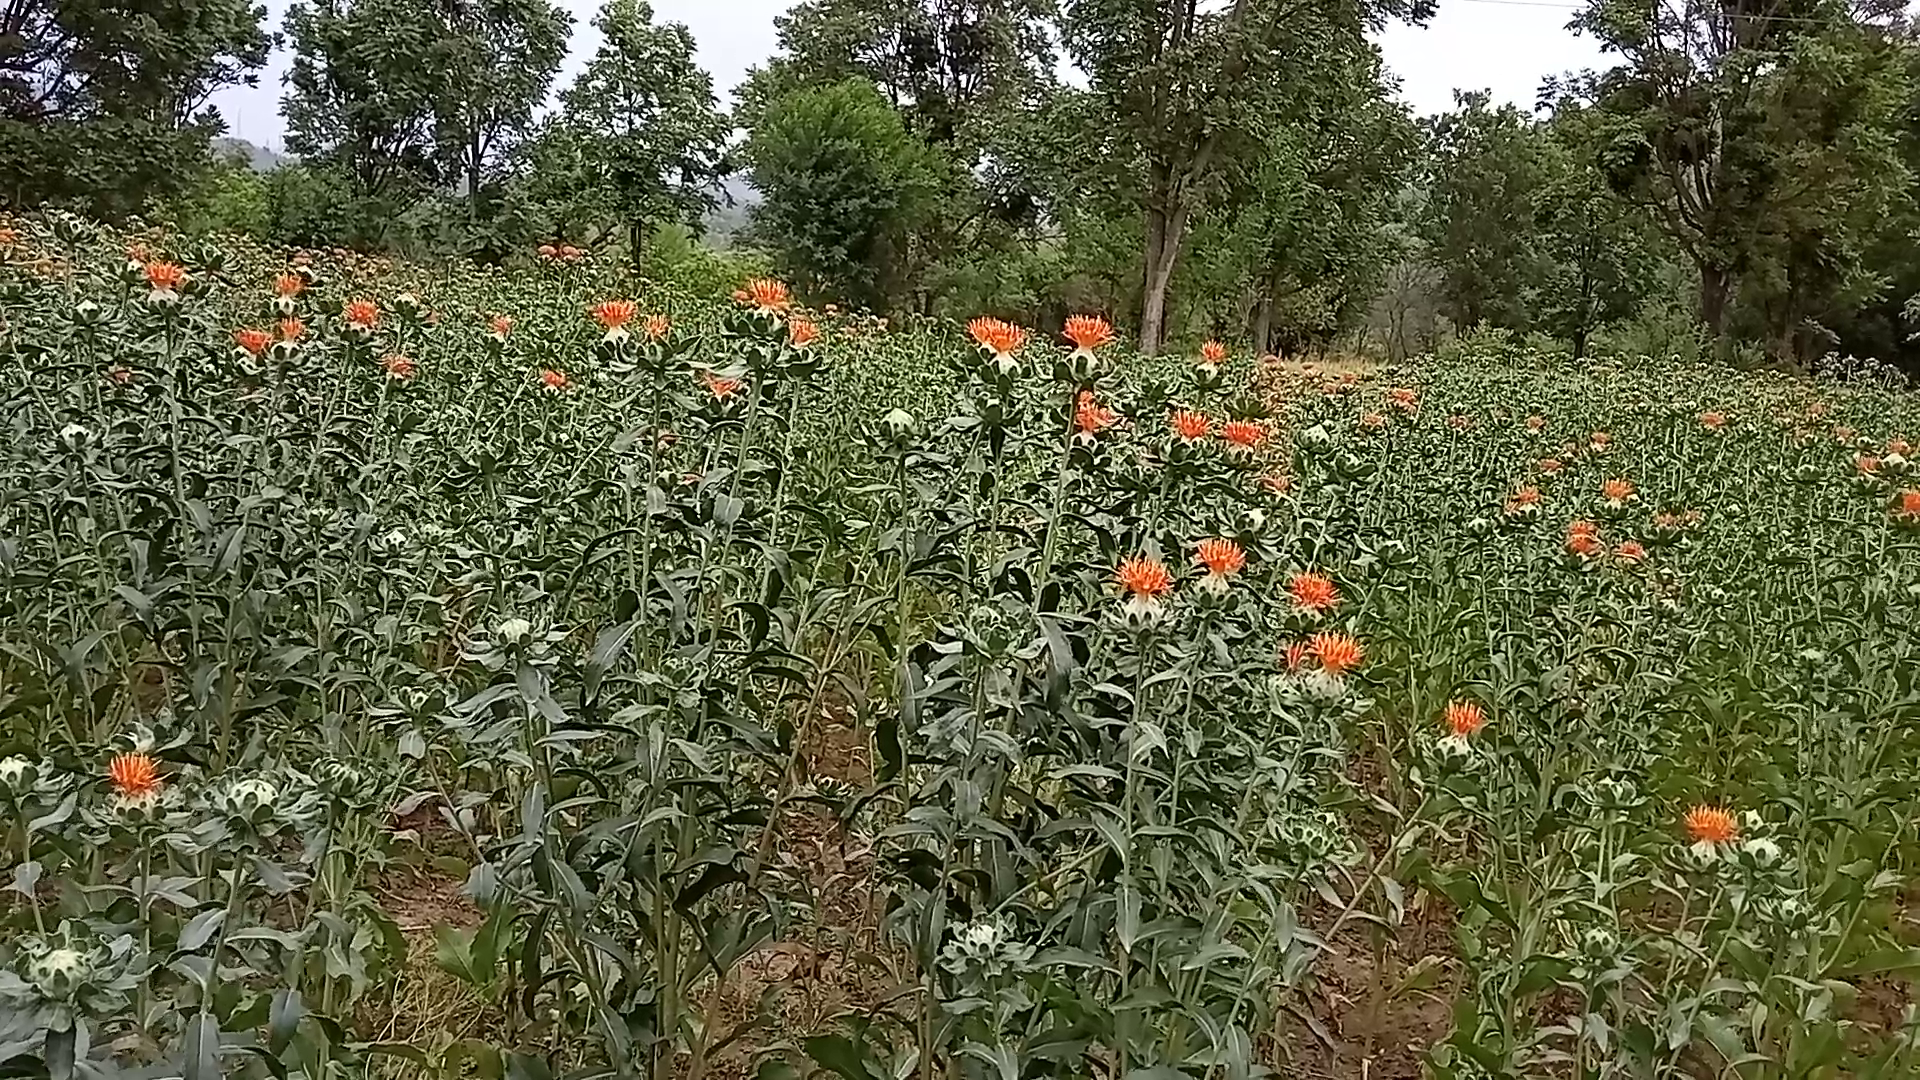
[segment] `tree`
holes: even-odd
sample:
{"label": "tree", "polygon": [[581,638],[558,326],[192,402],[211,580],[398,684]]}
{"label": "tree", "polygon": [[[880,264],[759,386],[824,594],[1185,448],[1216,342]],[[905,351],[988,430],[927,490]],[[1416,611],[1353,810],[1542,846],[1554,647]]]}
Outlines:
{"label": "tree", "polygon": [[538,182],[545,198],[595,210],[626,224],[634,259],[639,259],[652,226],[670,223],[694,225],[718,203],[717,181],[726,173],[725,148],[731,125],[718,109],[710,75],[695,64],[693,39],[684,24],[655,24],[652,9],[644,0],[610,0],[594,20],[605,41],[575,82],[562,95],[562,116],[544,131],[531,156],[546,173]]}
{"label": "tree", "polygon": [[454,44],[452,87],[437,122],[435,137],[452,175],[462,181],[477,217],[486,187],[504,171],[517,145],[533,131],[535,109],[544,101],[566,51],[572,16],[546,0],[460,0],[450,9],[449,22]]}
{"label": "tree", "polygon": [[1432,121],[1429,153],[1431,176],[1422,233],[1440,274],[1441,311],[1458,326],[1466,329],[1484,322],[1520,329],[1528,327],[1522,295],[1535,269],[1539,246],[1535,225],[1545,180],[1544,137],[1530,118],[1509,104],[1494,109],[1486,92],[1456,93],[1457,110]]}
{"label": "tree", "polygon": [[849,300],[879,306],[896,277],[909,233],[931,212],[941,184],[939,160],[907,131],[899,114],[871,83],[856,78],[831,87],[801,90],[770,102],[744,148],[754,183],[766,199],[755,215],[756,226],[775,244],[786,267],[805,284]]}
{"label": "tree", "polygon": [[167,199],[184,192],[212,163],[207,141],[225,128],[207,100],[220,87],[254,83],[272,42],[261,26],[266,11],[245,0],[73,0],[57,4],[15,0],[0,10],[0,189],[17,204],[53,200],[77,202],[106,217],[130,213],[150,199]]}
{"label": "tree", "polygon": [[315,0],[312,6],[297,4],[287,10],[286,23],[294,51],[283,108],[289,150],[321,167],[334,169],[349,179],[356,198],[391,204],[414,197],[443,180],[443,160],[435,141],[436,125],[449,110],[454,64],[462,52],[441,7],[398,0]]}
{"label": "tree", "polygon": [[1168,291],[1194,212],[1225,186],[1245,182],[1242,166],[1258,159],[1254,151],[1268,125],[1287,122],[1291,97],[1314,81],[1322,65],[1371,49],[1364,32],[1391,17],[1423,18],[1433,9],[1430,0],[1338,0],[1332,3],[1291,3],[1286,0],[1232,0],[1225,7],[1186,0],[1148,5],[1132,0],[1067,0],[1062,24],[1069,51],[1086,71],[1112,125],[1112,145],[1087,147],[1124,170],[1145,227],[1139,337],[1144,351],[1157,351],[1164,335]]}
{"label": "tree", "polygon": [[[1830,228],[1845,228],[1839,196],[1867,192],[1877,202],[1906,179],[1886,141],[1874,134],[1887,120],[1889,93],[1869,90],[1864,83],[1891,77],[1901,66],[1884,60],[1888,37],[1878,25],[1895,23],[1904,5],[1877,0],[1857,12],[1833,0],[1725,0],[1715,4],[1647,5],[1619,0],[1594,0],[1575,23],[1624,60],[1620,66],[1580,85],[1578,91],[1612,120],[1602,162],[1614,187],[1648,210],[1699,273],[1699,319],[1717,341],[1726,342],[1730,307],[1742,275],[1776,273],[1775,284],[1791,288],[1782,258],[1830,276],[1847,276],[1855,246],[1820,238]],[[1775,225],[1797,217],[1798,246]],[[1794,300],[1772,318],[1791,320],[1802,302]]]}

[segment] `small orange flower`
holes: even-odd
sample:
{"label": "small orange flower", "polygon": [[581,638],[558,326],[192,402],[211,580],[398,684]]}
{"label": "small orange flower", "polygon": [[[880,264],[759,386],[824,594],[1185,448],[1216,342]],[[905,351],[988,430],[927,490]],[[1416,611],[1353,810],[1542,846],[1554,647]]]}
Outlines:
{"label": "small orange flower", "polygon": [[778,313],[786,311],[791,305],[791,296],[789,288],[785,283],[772,279],[763,278],[750,281],[745,287],[746,301],[760,313]]}
{"label": "small orange flower", "polygon": [[365,330],[370,330],[378,326],[379,318],[379,311],[376,304],[369,300],[355,300],[346,304],[343,309],[343,315],[349,326]]}
{"label": "small orange flower", "polygon": [[1083,390],[1079,395],[1075,416],[1075,422],[1078,429],[1082,434],[1095,435],[1112,426],[1118,418],[1116,413],[1098,404],[1091,392]]}
{"label": "small orange flower", "polygon": [[1026,338],[1025,331],[1010,323],[991,317],[980,317],[971,321],[968,326],[969,333],[979,346],[989,350],[996,356],[1008,356],[1022,347]]}
{"label": "small orange flower", "polygon": [[541,258],[551,259],[557,256],[557,248],[551,244],[542,244],[537,248],[537,253]]}
{"label": "small orange flower", "polygon": [[1717,846],[1730,843],[1738,837],[1738,826],[1732,813],[1724,809],[1700,804],[1688,811],[1684,819],[1685,826],[1691,838],[1698,844]]}
{"label": "small orange flower", "polygon": [[1606,451],[1611,445],[1611,435],[1604,431],[1594,431],[1590,437],[1590,447],[1596,451]]}
{"label": "small orange flower", "polygon": [[1905,522],[1920,522],[1920,490],[1907,490],[1900,493],[1898,506],[1893,512],[1895,517]]}
{"label": "small orange flower", "polygon": [[143,798],[159,792],[163,785],[156,760],[142,752],[116,755],[109,763],[107,773],[112,786],[119,795],[131,799]]}
{"label": "small orange flower", "polygon": [[1857,472],[1864,476],[1871,476],[1877,474],[1882,469],[1882,460],[1876,456],[1863,454],[1855,456],[1854,461]]}
{"label": "small orange flower", "polygon": [[1472,426],[1473,420],[1471,416],[1464,414],[1456,413],[1449,417],[1449,426],[1456,430],[1466,430]]}
{"label": "small orange flower", "polygon": [[1364,655],[1362,647],[1358,641],[1348,634],[1332,631],[1325,631],[1312,636],[1309,642],[1310,648],[1315,658],[1328,675],[1338,677],[1355,668],[1362,662]]}
{"label": "small orange flower", "polygon": [[1219,341],[1209,340],[1201,346],[1200,355],[1203,362],[1210,365],[1216,365],[1226,360],[1228,355],[1227,347]]}
{"label": "small orange flower", "polygon": [[413,359],[401,354],[391,354],[383,358],[382,364],[391,378],[402,381],[408,381],[414,378],[417,373],[417,365]]}
{"label": "small orange flower", "polygon": [[591,310],[591,316],[602,328],[611,331],[624,327],[637,313],[637,306],[634,302],[626,300],[607,300],[596,304]]}
{"label": "small orange flower", "polygon": [[1477,733],[1484,727],[1486,719],[1483,709],[1476,703],[1469,701],[1452,701],[1445,708],[1444,721],[1452,738],[1463,741]]}
{"label": "small orange flower", "polygon": [[1723,429],[1726,425],[1727,419],[1724,414],[1716,411],[1702,413],[1699,419],[1705,429],[1716,431]]}
{"label": "small orange flower", "polygon": [[1603,482],[1601,493],[1603,499],[1608,503],[1618,505],[1635,497],[1635,487],[1631,482],[1623,479],[1610,479]]}
{"label": "small orange flower", "polygon": [[295,316],[280,320],[278,324],[279,337],[283,341],[294,341],[300,338],[305,332],[306,328],[303,321]]}
{"label": "small orange flower", "polygon": [[644,324],[644,331],[649,340],[656,342],[664,341],[669,334],[671,325],[669,317],[663,314],[649,315]]}
{"label": "small orange flower", "polygon": [[1839,425],[1832,428],[1832,437],[1839,442],[1851,442],[1858,436],[1855,429],[1849,426]]}
{"label": "small orange flower", "polygon": [[245,328],[234,331],[233,338],[238,347],[251,355],[260,356],[273,341],[273,335],[268,331],[255,328]]}
{"label": "small orange flower", "polygon": [[701,372],[701,379],[715,400],[724,401],[742,389],[745,385],[742,380],[717,376],[710,372]]}
{"label": "small orange flower", "polygon": [[1615,547],[1615,556],[1623,563],[1631,565],[1637,565],[1645,560],[1647,553],[1643,545],[1633,540],[1628,540]]}
{"label": "small orange flower", "polygon": [[1414,390],[1409,388],[1393,388],[1388,391],[1388,401],[1396,409],[1403,412],[1411,413],[1417,408],[1418,396]]}
{"label": "small orange flower", "polygon": [[1304,663],[1309,651],[1309,644],[1304,641],[1298,641],[1288,645],[1282,655],[1283,661],[1288,673],[1297,672]]}
{"label": "small orange flower", "polygon": [[1316,613],[1330,612],[1338,606],[1340,599],[1337,587],[1330,578],[1316,573],[1305,572],[1294,576],[1288,588],[1294,607]]}
{"label": "small orange flower", "polygon": [[167,261],[153,261],[145,263],[144,274],[151,288],[158,292],[171,292],[178,289],[186,280],[187,274],[184,268],[175,263]]}
{"label": "small orange flower", "polygon": [[553,390],[564,390],[569,387],[570,381],[567,375],[560,371],[549,369],[543,369],[540,375],[541,381],[546,388]]}
{"label": "small orange flower", "polygon": [[1289,474],[1276,472],[1263,475],[1260,479],[1261,487],[1271,494],[1279,496],[1287,495],[1291,491],[1292,479]]}
{"label": "small orange flower", "polygon": [[1384,427],[1388,418],[1383,414],[1376,412],[1366,412],[1359,419],[1358,423],[1363,430],[1376,431]]}
{"label": "small orange flower", "polygon": [[489,322],[490,333],[502,340],[508,337],[514,325],[514,320],[509,316],[502,314],[497,314],[492,317]]}
{"label": "small orange flower", "polygon": [[273,283],[274,292],[278,297],[290,299],[298,296],[305,288],[305,279],[299,274],[288,272],[277,274]]}
{"label": "small orange flower", "polygon": [[1210,434],[1212,425],[1210,418],[1200,412],[1189,410],[1182,410],[1174,413],[1170,419],[1170,426],[1177,436],[1183,440],[1190,442],[1206,438]]}
{"label": "small orange flower", "polygon": [[1171,577],[1161,561],[1141,556],[1132,556],[1122,560],[1117,569],[1115,579],[1122,588],[1135,597],[1151,600],[1171,591],[1173,585]]}
{"label": "small orange flower", "polygon": [[1264,427],[1256,421],[1244,420],[1232,420],[1224,425],[1222,433],[1226,441],[1233,447],[1247,449],[1257,448],[1264,442],[1266,433]]}
{"label": "small orange flower", "polygon": [[1545,417],[1535,413],[1527,418],[1526,425],[1529,430],[1537,432],[1543,430],[1546,423]]}
{"label": "small orange flower", "polygon": [[1111,343],[1114,339],[1111,325],[1103,318],[1095,316],[1075,315],[1066,320],[1064,335],[1081,351],[1090,351]]}
{"label": "small orange flower", "polygon": [[1206,567],[1210,576],[1227,576],[1236,573],[1244,567],[1247,558],[1239,545],[1229,540],[1210,538],[1199,542],[1195,559]]}
{"label": "small orange flower", "polygon": [[1570,523],[1567,534],[1566,549],[1573,554],[1585,557],[1591,557],[1600,553],[1602,546],[1599,535],[1599,528],[1594,522],[1581,520]]}
{"label": "small orange flower", "polygon": [[1547,458],[1540,461],[1539,466],[1542,471],[1549,474],[1559,473],[1564,467],[1564,464],[1560,460],[1553,458]]}
{"label": "small orange flower", "polygon": [[789,334],[791,344],[797,348],[805,348],[819,339],[819,331],[816,325],[808,319],[796,315],[789,321]]}
{"label": "small orange flower", "polygon": [[1887,454],[1897,454],[1905,457],[1911,454],[1911,446],[1905,438],[1895,436],[1887,442],[1886,449]]}

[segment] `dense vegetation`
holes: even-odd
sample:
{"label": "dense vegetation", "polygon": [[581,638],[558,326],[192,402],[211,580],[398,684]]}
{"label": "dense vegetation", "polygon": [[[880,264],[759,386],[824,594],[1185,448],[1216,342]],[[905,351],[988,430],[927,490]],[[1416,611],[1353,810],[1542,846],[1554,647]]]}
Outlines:
{"label": "dense vegetation", "polygon": [[1830,353],[1904,360],[1920,321],[1916,225],[1920,225],[1920,54],[1902,6],[1889,0],[1735,0],[1707,5],[1592,0],[1573,23],[1604,46],[1613,67],[1550,81],[1533,115],[1468,93],[1448,115],[1415,119],[1395,100],[1368,31],[1432,14],[1430,0],[1141,4],[1130,0],[802,0],[779,19],[780,50],[740,86],[728,116],[683,27],[657,22],[646,0],[609,0],[594,18],[604,41],[575,81],[556,87],[571,17],[551,0],[465,0],[426,7],[394,0],[318,0],[293,5],[279,29],[294,57],[282,104],[293,162],[264,175],[201,151],[219,119],[198,109],[212,89],[254,79],[268,43],[263,11],[240,0],[180,0],[145,34],[123,32],[139,15],[119,0],[82,0],[48,9],[21,3],[0,40],[0,194],[17,207],[54,202],[113,220],[137,211],[197,231],[241,231],[265,243],[499,260],[546,242],[616,253],[657,271],[698,251],[693,238],[731,191],[757,194],[748,229],[732,238],[817,301],[964,319],[982,311],[1056,329],[1071,311],[1100,310],[1151,350],[1213,337],[1289,353],[1357,343],[1399,358],[1480,326],[1511,329],[1581,354],[1596,340],[1633,351],[1807,364]]}
{"label": "dense vegetation", "polygon": [[1376,371],[1251,361],[1211,342],[1193,360],[1129,355],[1100,318],[1072,317],[1062,346],[998,321],[889,333],[869,317],[807,313],[769,279],[717,296],[631,279],[615,261],[560,249],[499,268],[430,269],[352,255],[301,257],[159,233],[126,236],[56,216],[0,231],[6,445],[0,493],[0,1071],[10,1076],[355,1077],[1245,1077],[1254,1076],[1903,1078],[1915,1068],[1913,885],[1919,872],[1914,619],[1920,598],[1920,498],[1904,434],[1920,429],[1914,398],[1868,367],[1834,382],[1611,358],[1577,367],[1489,333],[1434,363]]}

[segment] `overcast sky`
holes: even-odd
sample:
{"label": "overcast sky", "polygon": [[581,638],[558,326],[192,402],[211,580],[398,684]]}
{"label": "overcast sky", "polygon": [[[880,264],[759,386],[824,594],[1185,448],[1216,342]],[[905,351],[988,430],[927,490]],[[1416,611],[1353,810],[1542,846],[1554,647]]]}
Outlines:
{"label": "overcast sky", "polygon": [[[1604,63],[1592,40],[1574,35],[1564,27],[1579,5],[1570,0],[1439,0],[1439,14],[1428,27],[1393,26],[1379,38],[1389,68],[1402,84],[1402,95],[1419,114],[1449,109],[1455,89],[1489,89],[1496,99],[1531,108],[1543,78]],[[657,19],[686,23],[697,42],[701,64],[712,73],[723,100],[745,72],[775,50],[774,16],[787,8],[793,0],[653,0]],[[256,88],[231,88],[214,97],[233,135],[276,150],[283,146],[279,101],[288,60],[283,50],[271,59]],[[558,83],[564,85],[599,45],[599,35],[589,23],[599,0],[560,0],[576,14],[571,51]],[[288,0],[266,0],[271,25],[278,27]]]}

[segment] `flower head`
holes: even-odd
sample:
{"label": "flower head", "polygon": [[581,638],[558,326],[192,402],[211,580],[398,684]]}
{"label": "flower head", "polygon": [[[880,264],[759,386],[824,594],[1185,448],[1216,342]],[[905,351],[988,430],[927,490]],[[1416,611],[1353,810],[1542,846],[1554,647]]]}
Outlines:
{"label": "flower head", "polygon": [[540,374],[541,381],[545,388],[556,391],[566,390],[569,386],[571,381],[565,373],[551,369],[543,369]]}
{"label": "flower head", "polygon": [[1546,458],[1539,461],[1539,467],[1541,471],[1551,475],[1560,472],[1564,467],[1564,463],[1556,458]]}
{"label": "flower head", "polygon": [[1445,707],[1444,720],[1450,737],[1463,741],[1483,728],[1486,721],[1485,713],[1479,704],[1469,701],[1452,701]]}
{"label": "flower head", "polygon": [[1216,365],[1226,360],[1228,355],[1227,347],[1219,341],[1209,340],[1202,345],[1200,351],[1200,358],[1202,362],[1211,365]]}
{"label": "flower head", "polygon": [[750,281],[743,290],[746,294],[745,302],[761,314],[775,314],[785,312],[791,305],[791,295],[788,286],[782,282],[772,279],[763,278]]}
{"label": "flower head", "polygon": [[1008,357],[1022,347],[1026,338],[1025,331],[1013,324],[991,317],[980,317],[971,321],[968,326],[968,332],[978,345],[990,351],[997,358]]}
{"label": "flower head", "polygon": [[283,272],[274,277],[273,288],[277,298],[290,299],[297,297],[305,288],[306,281],[300,274],[289,272]]}
{"label": "flower head", "polygon": [[1611,435],[1604,431],[1595,431],[1590,434],[1590,448],[1597,452],[1603,452],[1609,449],[1611,444]]}
{"label": "flower head", "polygon": [[1388,418],[1382,413],[1370,411],[1362,414],[1358,421],[1358,425],[1362,430],[1371,431],[1377,431],[1385,427]]}
{"label": "flower head", "polygon": [[1111,326],[1105,319],[1095,316],[1076,315],[1068,318],[1063,333],[1076,347],[1077,351],[1088,352],[1111,343],[1115,339]]}
{"label": "flower head", "polygon": [[163,785],[156,760],[142,752],[116,755],[109,763],[107,773],[109,780],[117,794],[128,799],[141,799],[157,793]]}
{"label": "flower head", "polygon": [[1259,422],[1250,420],[1232,420],[1223,425],[1222,434],[1229,445],[1235,448],[1246,450],[1256,449],[1264,442],[1266,435],[1265,429]]}
{"label": "flower head", "polygon": [[1337,587],[1331,579],[1318,573],[1304,572],[1294,576],[1289,586],[1289,593],[1294,607],[1301,610],[1321,614],[1332,611],[1339,605],[1340,599]]}
{"label": "flower head", "polygon": [[512,317],[502,314],[495,314],[489,321],[489,332],[498,340],[504,342],[511,332],[514,322]]}
{"label": "flower head", "polygon": [[1628,565],[1637,565],[1645,560],[1647,555],[1645,547],[1636,540],[1627,540],[1618,545],[1615,549],[1615,556],[1622,563]]}
{"label": "flower head", "polygon": [[1224,578],[1238,572],[1244,567],[1246,560],[1245,554],[1238,544],[1230,540],[1211,538],[1199,541],[1195,557],[1197,562],[1206,567],[1208,576]]}
{"label": "flower head", "polygon": [[1075,424],[1081,434],[1093,436],[1117,423],[1117,413],[1100,405],[1091,392],[1082,390],[1077,400],[1075,416]]}
{"label": "flower head", "polygon": [[304,322],[295,316],[281,319],[277,326],[279,336],[282,341],[297,341],[305,332],[306,328]]}
{"label": "flower head", "polygon": [[1284,496],[1290,494],[1292,487],[1292,477],[1286,472],[1272,472],[1261,476],[1259,481],[1262,488],[1270,494],[1277,496]]}
{"label": "flower head", "polygon": [[258,357],[272,344],[273,335],[265,330],[254,328],[243,328],[233,332],[233,339],[238,347],[249,354]]}
{"label": "flower head", "polygon": [[1724,413],[1716,411],[1709,411],[1701,414],[1699,420],[1703,427],[1711,431],[1718,431],[1726,427],[1727,419]]}
{"label": "flower head", "polygon": [[168,261],[150,261],[144,265],[144,274],[154,294],[171,294],[184,284],[187,278],[186,270],[178,264]]}
{"label": "flower head", "polygon": [[1635,487],[1632,482],[1622,479],[1610,479],[1603,482],[1601,489],[1601,497],[1609,507],[1617,509],[1635,497]]}
{"label": "flower head", "polygon": [[1418,394],[1412,388],[1393,388],[1388,391],[1388,401],[1392,407],[1404,413],[1411,413],[1417,409],[1418,403]]}
{"label": "flower head", "polygon": [[1529,431],[1538,432],[1544,429],[1546,423],[1546,419],[1543,415],[1537,414],[1533,414],[1528,417],[1526,421],[1526,426]]}
{"label": "flower head", "polygon": [[414,378],[417,373],[417,366],[414,360],[403,354],[390,354],[382,359],[382,365],[391,379],[402,381],[408,381]]}
{"label": "flower head", "polygon": [[701,379],[715,400],[724,401],[732,396],[744,387],[744,381],[737,379],[717,376],[710,372],[701,372]]}
{"label": "flower head", "polygon": [[1722,808],[1699,804],[1687,812],[1684,818],[1684,823],[1696,851],[1704,855],[1711,855],[1717,847],[1731,843],[1737,838],[1739,830],[1737,822],[1733,814]]}
{"label": "flower head", "polygon": [[818,328],[813,322],[805,318],[796,315],[789,320],[789,338],[792,345],[797,348],[804,348],[814,343],[820,336]]}
{"label": "flower head", "polygon": [[1193,442],[1207,437],[1211,433],[1212,421],[1203,413],[1190,410],[1181,410],[1174,413],[1169,420],[1170,427],[1179,438],[1187,442]]}
{"label": "flower head", "polygon": [[1590,521],[1579,520],[1569,524],[1565,546],[1570,553],[1584,557],[1591,557],[1599,554],[1602,549],[1598,525]]}
{"label": "flower head", "polygon": [[1920,490],[1907,490],[1900,493],[1896,507],[1893,511],[1894,517],[1904,522],[1911,523],[1920,523]]}
{"label": "flower head", "polygon": [[343,316],[350,327],[361,330],[372,330],[378,326],[379,318],[379,307],[371,300],[354,300],[343,306]]}
{"label": "flower head", "polygon": [[591,316],[602,328],[610,333],[623,327],[637,315],[637,305],[631,300],[606,300],[595,305],[591,310]]}
{"label": "flower head", "polygon": [[1286,646],[1281,655],[1282,661],[1288,673],[1298,672],[1308,657],[1310,647],[1307,641],[1296,641]]}
{"label": "flower head", "polygon": [[1359,642],[1350,635],[1335,631],[1324,631],[1313,635],[1309,640],[1309,647],[1322,669],[1330,676],[1338,678],[1359,665],[1364,657],[1363,649]]}
{"label": "flower head", "polygon": [[664,314],[649,315],[645,321],[643,329],[649,340],[656,342],[665,340],[669,333],[671,324],[668,316]]}
{"label": "flower head", "polygon": [[1136,598],[1153,600],[1171,591],[1173,585],[1171,577],[1164,565],[1158,560],[1142,556],[1131,556],[1122,560],[1116,571],[1115,579],[1125,592]]}
{"label": "flower head", "polygon": [[1882,467],[1882,458],[1872,455],[1861,454],[1854,457],[1854,464],[1857,471],[1861,476],[1871,476],[1880,472]]}

